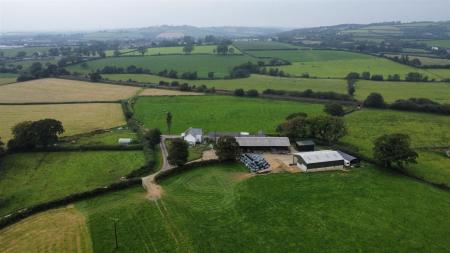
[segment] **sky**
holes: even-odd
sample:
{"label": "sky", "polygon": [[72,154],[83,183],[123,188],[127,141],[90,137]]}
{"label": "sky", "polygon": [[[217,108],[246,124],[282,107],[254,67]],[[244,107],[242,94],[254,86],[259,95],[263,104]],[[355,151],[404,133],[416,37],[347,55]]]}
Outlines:
{"label": "sky", "polygon": [[386,21],[437,21],[450,20],[450,0],[0,0],[0,32],[23,31],[35,32],[42,31],[78,31],[120,28],[132,28],[163,25],[224,26],[254,26],[297,28],[340,24],[345,23],[357,23],[361,24]]}

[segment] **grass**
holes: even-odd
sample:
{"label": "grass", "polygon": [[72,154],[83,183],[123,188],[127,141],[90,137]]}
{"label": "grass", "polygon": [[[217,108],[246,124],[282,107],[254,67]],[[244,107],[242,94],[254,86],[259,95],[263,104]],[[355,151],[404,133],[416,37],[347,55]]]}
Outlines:
{"label": "grass", "polygon": [[450,48],[450,40],[428,40],[424,41],[419,41],[424,43],[431,47],[435,46],[437,47],[441,47]]}
{"label": "grass", "polygon": [[147,200],[141,186],[78,203],[76,207],[88,217],[94,252],[112,252],[114,234],[111,217],[118,218],[119,252],[263,252],[325,252],[329,251],[336,252],[444,252],[450,245],[448,238],[450,211],[449,193],[407,178],[367,166],[348,172],[281,174],[258,176],[239,182],[235,177],[246,170],[238,164],[212,166],[194,170],[172,177],[161,183],[164,190],[162,199],[152,202]]}
{"label": "grass", "polygon": [[29,217],[0,231],[0,249],[5,253],[36,252],[92,252],[92,244],[85,217],[83,214],[73,207],[66,208],[55,209]]}
{"label": "grass", "polygon": [[48,53],[48,50],[51,48],[49,47],[21,47],[17,48],[1,49],[0,48],[0,52],[3,52],[5,57],[16,57],[18,52],[22,52],[20,51],[26,52],[26,56],[29,57],[31,57],[33,53],[37,52],[40,53]]}
{"label": "grass", "polygon": [[[406,112],[386,110],[363,109],[365,110],[352,113],[345,117],[349,131],[348,135],[343,138],[343,141],[349,143],[358,147],[361,153],[368,156],[372,156],[373,141],[378,137],[384,134],[393,133],[404,133],[410,136],[413,148],[426,147],[430,148],[450,146],[450,117],[431,114]],[[409,171],[430,181],[450,185],[450,180],[449,159],[432,152],[419,151],[419,155],[418,164],[409,166]]]}
{"label": "grass", "polygon": [[[146,53],[144,55],[161,55],[180,54],[184,54],[183,49],[183,47],[156,47],[154,48],[148,48]],[[193,54],[214,54],[214,50],[218,47],[214,45],[205,45],[203,46],[194,46],[194,50],[190,53]],[[130,55],[138,56],[142,56],[140,55],[142,54],[137,51],[128,50],[129,52],[125,52],[122,56],[132,56]],[[235,51],[234,50],[234,54],[241,54],[241,52],[235,47],[233,47]]]}
{"label": "grass", "polygon": [[244,51],[251,50],[274,50],[293,49],[297,49],[298,47],[289,44],[271,41],[272,42],[264,41],[238,41],[233,44],[238,48]]}
{"label": "grass", "polygon": [[293,62],[316,62],[338,60],[355,60],[359,59],[363,60],[372,59],[373,57],[368,55],[362,54],[343,51],[325,50],[299,50],[295,51],[289,50],[281,51],[283,50],[275,50],[271,51],[269,50],[267,51],[257,51],[250,53],[256,57],[278,58]]}
{"label": "grass", "polygon": [[42,79],[6,85],[0,86],[0,103],[19,103],[42,102],[72,102],[95,101],[115,101],[133,96],[140,89],[134,87],[105,84],[52,78],[45,79]]}
{"label": "grass", "polygon": [[92,151],[90,152],[56,152],[22,153],[9,155],[3,158],[0,168],[0,215],[4,215],[14,210],[51,200],[63,197],[76,192],[81,192],[119,181],[121,177],[138,168],[144,163],[144,157],[142,151]]}
{"label": "grass", "polygon": [[427,74],[428,72],[428,76],[429,76],[433,75],[438,77],[438,79],[445,79],[449,80],[450,78],[450,69],[426,69]]}
{"label": "grass", "polygon": [[[239,88],[243,88],[244,90],[255,89],[261,92],[268,88],[272,89],[302,91],[309,89],[316,91],[331,91],[344,94],[347,93],[346,81],[341,79],[324,79],[302,78],[289,78],[275,77],[263,75],[252,75],[248,78],[223,80],[183,80],[160,77],[155,75],[135,74],[110,74],[103,77],[113,80],[120,80],[124,81],[129,79],[140,82],[157,84],[161,81],[169,82],[176,81],[180,83],[186,82],[192,85],[198,86],[203,84],[209,87],[215,87],[216,89],[233,90]],[[428,83],[414,82],[393,82],[385,81],[381,82],[373,81],[359,80],[356,86],[355,99],[364,100],[370,93],[375,92],[381,93],[387,102],[393,102],[398,99],[405,99],[413,97],[419,97],[428,98],[443,103],[450,103],[450,96],[447,95],[450,90],[450,84],[439,82]],[[145,90],[142,94],[147,94]]]}
{"label": "grass", "polygon": [[0,73],[0,85],[12,83],[16,82],[17,76],[17,74],[11,73]]}
{"label": "grass", "polygon": [[189,96],[167,97],[143,97],[139,98],[135,106],[135,116],[147,127],[152,128],[157,127],[167,134],[166,119],[166,113],[171,112],[173,116],[171,133],[180,133],[191,127],[198,127],[203,128],[204,133],[211,131],[237,131],[256,132],[260,130],[271,133],[275,132],[276,126],[285,120],[283,119],[291,113],[298,112],[304,112],[311,116],[321,114],[324,106],[320,104],[303,103],[287,101],[282,101],[253,98],[255,99],[224,96],[212,96]]}
{"label": "grass", "polygon": [[203,95],[203,93],[191,92],[185,92],[177,90],[161,89],[146,88],[146,89],[142,90],[144,91],[138,94],[141,96],[194,96]]}
{"label": "grass", "polygon": [[[414,59],[419,59],[421,63],[421,65],[425,66],[428,65],[450,65],[450,59],[438,58],[421,56],[413,55],[407,55],[411,60]],[[386,56],[392,57],[396,56],[400,58],[402,55],[406,55],[404,54],[390,54]]]}
{"label": "grass", "polygon": [[52,118],[61,121],[65,129],[64,136],[72,135],[89,132],[100,129],[108,129],[119,126],[124,125],[125,121],[121,106],[120,104],[104,103],[90,103],[88,104],[71,104],[49,105],[0,105],[0,135],[4,142],[11,138],[11,128],[20,122],[38,120],[48,118]]}
{"label": "grass", "polygon": [[121,138],[130,138],[138,142],[137,138],[136,133],[133,132],[127,129],[120,129],[116,128],[107,132],[96,134],[81,135],[79,138],[70,138],[70,144],[83,145],[90,145],[105,144],[107,145],[118,144],[118,139]]}
{"label": "grass", "polygon": [[57,62],[57,60],[55,59],[37,60],[32,59],[32,60],[15,61],[11,62],[7,62],[7,65],[12,65],[16,66],[21,65],[23,68],[25,70],[30,67],[33,63],[38,62],[39,62],[43,65],[41,66],[46,66],[47,63],[56,64]]}
{"label": "grass", "polygon": [[176,70],[180,76],[184,72],[189,72],[197,71],[199,77],[207,78],[209,72],[214,72],[216,77],[228,76],[233,67],[250,61],[256,63],[257,59],[247,56],[241,55],[229,56],[207,55],[167,55],[165,56],[154,56],[118,57],[109,57],[105,59],[90,61],[87,68],[82,68],[80,64],[71,66],[67,68],[70,71],[85,73],[102,68],[105,66],[127,67],[131,65],[148,69],[156,73],[163,70]]}

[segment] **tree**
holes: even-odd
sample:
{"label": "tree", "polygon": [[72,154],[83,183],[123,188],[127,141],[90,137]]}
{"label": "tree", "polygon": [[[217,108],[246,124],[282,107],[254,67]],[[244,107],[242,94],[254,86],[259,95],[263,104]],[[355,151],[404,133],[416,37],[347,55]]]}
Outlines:
{"label": "tree", "polygon": [[329,143],[336,141],[342,137],[347,133],[347,129],[344,122],[343,118],[341,118],[330,116],[319,116],[308,120],[309,124],[309,128],[312,136],[317,139],[325,141]]}
{"label": "tree", "polygon": [[246,93],[247,96],[252,97],[258,97],[259,95],[258,91],[254,89],[250,89],[252,90],[248,90]]}
{"label": "tree", "polygon": [[183,48],[183,52],[186,54],[190,54],[194,49],[194,45],[191,43],[187,43]]}
{"label": "tree", "polygon": [[24,51],[19,51],[18,53],[17,51],[16,57],[21,58],[25,57],[27,53]]}
{"label": "tree", "polygon": [[356,80],[354,79],[347,79],[347,91],[348,95],[353,96],[355,91],[355,86]]}
{"label": "tree", "polygon": [[240,152],[238,143],[236,141],[234,137],[228,136],[221,136],[218,140],[216,145],[215,146],[216,153],[220,161],[229,161],[236,160]]}
{"label": "tree", "polygon": [[288,120],[292,119],[296,117],[302,117],[306,118],[308,115],[306,113],[302,112],[296,112],[298,113],[293,113],[287,116],[285,119]]}
{"label": "tree", "polygon": [[142,56],[149,50],[145,47],[138,47],[137,50]]}
{"label": "tree", "polygon": [[120,55],[120,51],[116,49],[115,51],[114,49],[113,55],[116,57]]}
{"label": "tree", "polygon": [[95,82],[97,82],[101,80],[102,78],[102,77],[99,72],[91,72],[93,73],[89,73],[89,77],[90,81]]}
{"label": "tree", "polygon": [[360,77],[359,73],[355,72],[351,72],[347,74],[346,79],[359,79]]}
{"label": "tree", "polygon": [[368,71],[364,72],[361,74],[361,78],[367,80],[369,80],[371,76],[370,72],[366,72]]}
{"label": "tree", "polygon": [[189,146],[187,142],[181,139],[173,139],[170,144],[168,150],[168,156],[167,158],[169,163],[173,165],[181,166],[187,162],[188,154],[188,148]]}
{"label": "tree", "polygon": [[363,105],[368,107],[379,108],[383,108],[386,106],[384,100],[384,99],[381,94],[377,93],[370,93],[369,95],[364,102]]}
{"label": "tree", "polygon": [[233,55],[235,51],[233,47],[230,47],[228,50],[228,54]]}
{"label": "tree", "polygon": [[344,116],[345,114],[343,107],[339,104],[333,103],[330,104],[326,104],[323,111],[332,116]]}
{"label": "tree", "polygon": [[151,129],[145,133],[144,138],[148,141],[152,148],[157,145],[161,142],[161,132],[158,128],[155,128]]}
{"label": "tree", "polygon": [[410,139],[408,135],[397,133],[392,134],[386,134],[379,137],[375,141],[373,151],[375,160],[376,159],[383,163],[386,167],[390,168],[394,164],[401,168],[402,168],[404,164],[412,163],[416,163],[416,159],[418,158],[418,154],[410,147]]}
{"label": "tree", "polygon": [[208,79],[213,80],[214,78],[214,72],[208,72]]}
{"label": "tree", "polygon": [[371,80],[378,81],[383,81],[384,79],[383,75],[377,74],[375,74],[371,76]]}
{"label": "tree", "polygon": [[240,88],[236,89],[235,88],[234,95],[237,96],[244,96],[245,94],[244,90]]}
{"label": "tree", "polygon": [[0,138],[0,158],[2,158],[3,157],[5,153],[4,144],[1,140],[1,136]]}
{"label": "tree", "polygon": [[25,150],[34,148],[38,146],[46,147],[57,142],[58,140],[58,135],[64,133],[64,129],[61,122],[57,120],[53,119],[42,119],[44,120],[33,121],[35,122],[29,121],[21,122],[14,126],[12,130],[13,134],[13,138],[8,143],[8,148],[15,150]]}
{"label": "tree", "polygon": [[286,136],[293,141],[303,138],[304,138],[309,135],[308,120],[305,118],[307,117],[297,116],[286,121],[280,125],[277,129],[277,131]]}
{"label": "tree", "polygon": [[172,116],[171,112],[167,112],[166,117],[166,124],[168,129],[169,135],[170,133],[170,132],[172,124]]}

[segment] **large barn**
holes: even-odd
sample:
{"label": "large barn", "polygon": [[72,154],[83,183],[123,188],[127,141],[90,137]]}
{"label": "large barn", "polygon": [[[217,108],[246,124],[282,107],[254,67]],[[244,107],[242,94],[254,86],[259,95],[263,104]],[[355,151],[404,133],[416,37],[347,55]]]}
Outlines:
{"label": "large barn", "polygon": [[265,137],[253,136],[251,137],[236,137],[236,140],[240,147],[243,152],[253,152],[257,151],[264,152],[262,151],[281,152],[288,152],[290,147],[290,140],[286,137]]}
{"label": "large barn", "polygon": [[322,151],[303,152],[295,153],[293,156],[297,158],[297,165],[301,170],[306,171],[334,170],[343,169],[345,163],[344,159],[339,152],[330,150],[320,150]]}

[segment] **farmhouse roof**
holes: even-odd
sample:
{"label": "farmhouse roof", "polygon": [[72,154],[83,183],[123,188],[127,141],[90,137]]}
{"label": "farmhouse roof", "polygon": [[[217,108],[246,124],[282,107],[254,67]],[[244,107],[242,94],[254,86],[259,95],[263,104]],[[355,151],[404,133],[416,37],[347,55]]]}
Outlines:
{"label": "farmhouse roof", "polygon": [[348,161],[352,161],[357,160],[357,158],[346,153],[341,151],[337,151],[343,158],[344,160]]}
{"label": "farmhouse roof", "polygon": [[294,155],[301,157],[303,161],[307,164],[321,163],[323,162],[340,161],[345,159],[340,155],[340,153],[339,152],[330,150],[320,150],[322,151],[303,152],[295,153]]}
{"label": "farmhouse roof", "polygon": [[304,146],[315,145],[315,143],[311,140],[301,140],[303,141],[298,141],[295,143],[299,146]]}
{"label": "farmhouse roof", "polygon": [[289,139],[286,137],[236,137],[236,140],[241,147],[289,147],[290,145]]}
{"label": "farmhouse roof", "polygon": [[189,135],[189,134],[193,136],[202,135],[203,135],[203,130],[200,128],[191,128],[193,127],[189,128],[185,131],[185,136]]}

